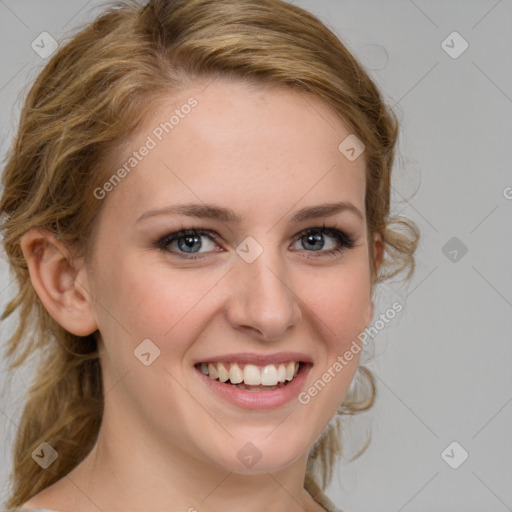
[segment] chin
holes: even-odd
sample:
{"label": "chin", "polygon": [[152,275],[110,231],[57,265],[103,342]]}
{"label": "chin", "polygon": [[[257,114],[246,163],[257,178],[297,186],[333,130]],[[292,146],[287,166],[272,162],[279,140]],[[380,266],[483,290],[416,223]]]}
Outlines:
{"label": "chin", "polygon": [[233,439],[230,448],[226,448],[221,454],[212,454],[212,459],[216,465],[220,466],[226,471],[242,474],[274,473],[282,470],[301,459],[306,458],[312,443],[308,444],[306,439],[281,439],[268,435],[268,431],[253,442],[249,435],[242,440]]}

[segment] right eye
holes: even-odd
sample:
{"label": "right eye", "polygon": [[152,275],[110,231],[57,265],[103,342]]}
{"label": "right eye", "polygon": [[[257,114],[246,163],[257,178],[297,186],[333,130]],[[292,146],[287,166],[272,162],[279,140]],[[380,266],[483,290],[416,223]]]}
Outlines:
{"label": "right eye", "polygon": [[[189,259],[198,259],[204,256],[194,256],[194,254],[202,254],[198,251],[205,246],[203,239],[208,239],[213,248],[216,244],[213,242],[219,237],[211,231],[197,229],[189,229],[167,234],[156,242],[156,246],[163,251],[167,252],[182,258]],[[211,252],[218,252],[214,248],[202,252],[206,253]],[[206,246],[209,246],[207,241]]]}

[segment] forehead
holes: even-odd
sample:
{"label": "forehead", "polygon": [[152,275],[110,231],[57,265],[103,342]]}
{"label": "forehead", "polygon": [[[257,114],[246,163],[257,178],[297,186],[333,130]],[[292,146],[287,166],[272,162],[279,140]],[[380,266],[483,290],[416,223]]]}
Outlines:
{"label": "forehead", "polygon": [[197,83],[179,94],[163,98],[144,124],[125,144],[125,150],[116,164],[129,170],[108,197],[109,204],[140,214],[143,207],[164,207],[176,200],[213,203],[228,202],[233,209],[264,209],[266,204],[281,204],[285,210],[302,200],[306,202],[349,199],[364,205],[365,173],[364,155],[351,162],[339,150],[339,144],[351,134],[347,126],[320,98],[289,88],[271,88],[230,80],[216,80],[208,84]]}

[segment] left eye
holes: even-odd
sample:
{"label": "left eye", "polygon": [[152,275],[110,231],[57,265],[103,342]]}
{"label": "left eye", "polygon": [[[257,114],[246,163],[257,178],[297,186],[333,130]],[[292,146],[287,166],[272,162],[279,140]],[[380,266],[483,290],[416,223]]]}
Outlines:
{"label": "left eye", "polygon": [[[302,247],[312,246],[312,251],[316,252],[324,249],[325,252],[331,252],[339,247],[340,241],[340,236],[335,232],[331,232],[334,230],[320,229],[310,229],[301,233],[296,243],[301,243]],[[328,243],[326,248],[325,237],[334,239],[334,242]]]}

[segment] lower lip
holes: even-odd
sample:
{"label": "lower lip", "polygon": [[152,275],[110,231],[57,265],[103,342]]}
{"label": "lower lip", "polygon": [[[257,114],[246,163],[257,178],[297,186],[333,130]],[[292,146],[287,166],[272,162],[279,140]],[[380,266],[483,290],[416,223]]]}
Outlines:
{"label": "lower lip", "polygon": [[256,410],[273,409],[279,407],[289,402],[298,396],[304,385],[308,373],[313,365],[308,363],[303,365],[295,377],[284,386],[280,388],[270,391],[249,391],[237,388],[233,385],[220,382],[205,375],[196,367],[196,370],[202,380],[209,388],[214,393],[224,399],[242,408],[247,409]]}

